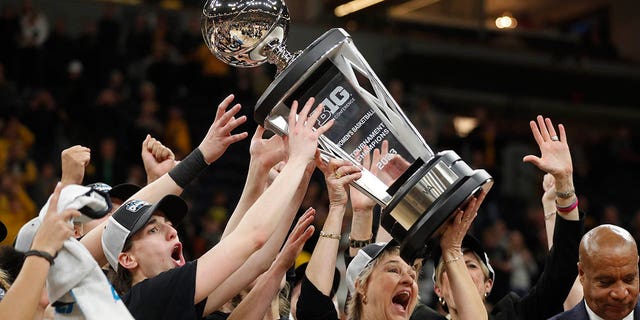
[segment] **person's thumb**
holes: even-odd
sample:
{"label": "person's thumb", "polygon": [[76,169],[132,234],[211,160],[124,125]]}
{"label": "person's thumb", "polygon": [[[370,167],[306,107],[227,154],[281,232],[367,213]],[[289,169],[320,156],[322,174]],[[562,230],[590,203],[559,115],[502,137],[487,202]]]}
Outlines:
{"label": "person's thumb", "polygon": [[528,155],[524,157],[523,158],[523,162],[528,162],[533,164],[537,166],[538,166],[541,160],[539,157],[532,155]]}

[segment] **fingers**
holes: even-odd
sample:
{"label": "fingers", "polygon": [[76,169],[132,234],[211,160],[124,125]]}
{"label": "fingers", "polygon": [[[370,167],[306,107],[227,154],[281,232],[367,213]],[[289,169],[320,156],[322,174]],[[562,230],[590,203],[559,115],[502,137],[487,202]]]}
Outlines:
{"label": "fingers", "polygon": [[258,125],[255,131],[253,137],[252,135],[252,140],[258,140],[262,139],[263,136],[265,131],[264,127],[261,126],[263,125]]}
{"label": "fingers", "polygon": [[224,114],[228,106],[230,105],[234,98],[234,96],[235,95],[231,94],[225,98],[219,105],[217,109],[216,115],[216,119],[220,119]]}
{"label": "fingers", "polygon": [[160,162],[169,159],[175,159],[175,156],[171,149],[165,146],[159,141],[157,139],[153,138],[148,134],[147,137],[143,143],[143,145],[146,145],[147,151],[151,153],[156,160]]}
{"label": "fingers", "polygon": [[294,101],[293,102],[290,111],[288,119],[289,130],[291,130],[291,128],[295,126],[296,122],[296,118],[298,106],[298,101],[296,100]]}
{"label": "fingers", "polygon": [[323,160],[319,149],[317,149],[315,154],[314,156],[314,160],[317,168],[326,175],[326,174],[332,172],[330,171],[334,171],[329,168],[331,161],[331,159],[328,163]]}
{"label": "fingers", "polygon": [[555,129],[552,122],[550,118],[545,118],[546,129],[547,129],[550,136],[550,140],[554,141],[558,141],[553,139],[555,138],[556,139],[558,139]]}
{"label": "fingers", "polygon": [[473,211],[477,214],[477,212],[479,209],[481,205],[485,199],[487,194],[483,189],[480,194],[477,198],[477,200],[475,204],[475,207]]}
{"label": "fingers", "polygon": [[567,138],[565,128],[563,124],[559,124],[558,127],[560,135],[560,141],[567,143]]}
{"label": "fingers", "polygon": [[547,130],[544,118],[540,115],[538,115],[536,119],[537,121],[538,130],[543,140],[544,141],[548,141],[550,140],[550,136],[548,130]]}
{"label": "fingers", "polygon": [[306,241],[310,239],[313,234],[314,234],[315,228],[313,225],[309,225],[305,230],[303,234],[295,241],[295,243],[300,244],[300,249],[298,252],[301,251],[302,247],[302,246]]}
{"label": "fingers", "polygon": [[352,165],[348,162],[341,164],[341,166],[337,167],[334,171],[334,175],[337,180],[342,184],[346,184],[352,181],[359,179],[362,175],[360,168],[356,166]]}
{"label": "fingers", "polygon": [[382,144],[381,145],[381,155],[387,155],[389,151],[389,144],[387,140],[383,140]]}
{"label": "fingers", "polygon": [[241,132],[243,133],[234,134],[224,139],[228,146],[229,145],[235,143],[244,139],[248,137],[248,133],[246,132]]}
{"label": "fingers", "polygon": [[299,237],[311,224],[314,220],[316,211],[312,208],[309,208],[299,219],[289,237],[291,239]]}
{"label": "fingers", "polygon": [[62,183],[58,182],[51,197],[49,201],[49,206],[46,214],[44,218],[45,220],[47,219],[51,219],[52,213],[54,214],[57,213],[57,210],[60,193],[62,189]]}
{"label": "fingers", "polygon": [[315,109],[307,120],[307,122],[312,128],[317,122],[317,120],[324,108],[324,106],[321,102]]}
{"label": "fingers", "polygon": [[477,209],[478,199],[474,197],[472,197],[467,205],[465,210],[464,210],[460,216],[460,221],[465,231],[467,230],[477,215]]}
{"label": "fingers", "polygon": [[556,141],[566,141],[566,133],[562,124],[559,124],[558,127],[559,132],[557,133],[553,124],[552,120],[549,118],[545,118],[540,115],[538,115],[535,122],[531,120],[530,124],[534,138],[540,146],[543,142]]}
{"label": "fingers", "polygon": [[214,122],[222,126],[220,127],[229,131],[224,132],[229,132],[233,129],[228,129],[230,125],[234,128],[245,121],[246,121],[246,116],[242,116],[236,119],[235,116],[241,109],[241,105],[236,103],[232,108],[225,112]]}
{"label": "fingers", "polygon": [[308,99],[303,108],[300,112],[298,116],[298,121],[297,125],[302,126],[306,126],[308,114],[315,101],[316,100],[312,97]]}
{"label": "fingers", "polygon": [[533,155],[528,155],[524,157],[523,158],[523,162],[528,162],[533,164],[539,167],[539,166],[541,162],[541,158],[538,157]]}
{"label": "fingers", "polygon": [[530,126],[534,139],[538,145],[541,145],[544,141],[542,136],[541,135],[537,125],[535,121],[530,121]]}
{"label": "fingers", "polygon": [[148,146],[151,141],[152,138],[150,134],[147,134],[142,144],[142,151],[149,150],[149,146]]}
{"label": "fingers", "polygon": [[68,221],[81,215],[81,212],[75,209],[67,209],[63,211],[59,214],[62,216],[63,221]]}
{"label": "fingers", "polygon": [[309,207],[305,212],[299,219],[299,220],[303,220],[315,215],[316,211],[313,207]]}

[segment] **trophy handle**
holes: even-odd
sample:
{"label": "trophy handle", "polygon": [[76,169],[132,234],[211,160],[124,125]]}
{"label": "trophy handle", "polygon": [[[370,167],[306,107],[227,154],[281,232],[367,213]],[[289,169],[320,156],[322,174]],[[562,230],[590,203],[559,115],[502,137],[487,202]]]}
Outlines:
{"label": "trophy handle", "polygon": [[276,75],[280,74],[292,61],[299,56],[303,52],[300,50],[292,53],[287,50],[285,45],[276,38],[274,38],[269,42],[264,45],[261,50],[260,54],[267,57],[267,62],[273,64],[277,67],[277,71]]}

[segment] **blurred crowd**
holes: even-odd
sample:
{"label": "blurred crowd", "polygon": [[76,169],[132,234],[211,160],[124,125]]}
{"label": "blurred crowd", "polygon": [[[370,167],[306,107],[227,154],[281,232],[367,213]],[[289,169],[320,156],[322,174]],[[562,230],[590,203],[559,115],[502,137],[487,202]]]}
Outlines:
{"label": "blurred crowd", "polygon": [[[0,17],[0,178],[0,220],[7,226],[8,236],[2,244],[11,244],[21,226],[34,217],[53,191],[60,175],[60,154],[63,149],[79,144],[91,148],[91,159],[83,183],[103,182],[113,186],[125,182],[143,186],[147,183],[139,148],[148,133],[174,151],[176,159],[183,159],[195,147],[193,139],[203,136],[212,120],[217,103],[229,93],[234,93],[248,120],[240,129],[253,133],[252,107],[272,79],[274,70],[269,66],[247,69],[232,68],[216,59],[203,42],[198,14],[184,20],[162,10],[139,10],[131,20],[122,19],[122,7],[106,3],[99,21],[87,21],[80,35],[70,36],[63,20],[53,20],[27,0],[19,6],[4,4]],[[390,91],[433,150],[455,150],[471,167],[486,169],[496,180],[471,230],[482,243],[495,270],[496,283],[488,299],[503,297],[508,292],[526,293],[542,271],[548,249],[542,207],[542,174],[531,165],[522,163],[522,155],[535,154],[536,148],[526,121],[531,115],[501,114],[480,106],[470,108],[466,115],[475,119],[476,125],[468,132],[461,133],[454,121],[460,114],[448,107],[446,101],[435,101],[426,94],[409,89],[398,79],[388,82]],[[640,241],[640,207],[633,200],[640,162],[638,138],[632,127],[603,123],[595,119],[580,121],[568,118],[558,120],[572,127],[569,142],[573,157],[575,188],[579,196],[581,210],[586,212],[586,229],[604,223],[622,226]],[[231,146],[224,156],[187,188],[184,195],[191,209],[180,231],[186,256],[196,259],[218,242],[242,190],[249,162],[249,140]],[[328,196],[322,175],[313,175],[301,208],[313,206],[318,213],[314,224],[321,226],[328,213]],[[423,297],[435,299],[430,286],[424,285]],[[320,227],[304,251],[311,252]]]}

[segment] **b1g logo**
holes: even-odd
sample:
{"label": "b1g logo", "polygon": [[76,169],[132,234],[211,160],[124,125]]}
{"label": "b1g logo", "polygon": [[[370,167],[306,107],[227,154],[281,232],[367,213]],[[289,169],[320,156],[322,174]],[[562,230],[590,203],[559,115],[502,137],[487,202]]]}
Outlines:
{"label": "b1g logo", "polygon": [[346,103],[351,96],[348,91],[341,86],[336,86],[330,94],[328,98],[326,98],[321,102],[324,106],[323,110],[317,121],[318,127],[324,124],[332,118],[333,114],[335,114],[340,107],[341,107]]}

